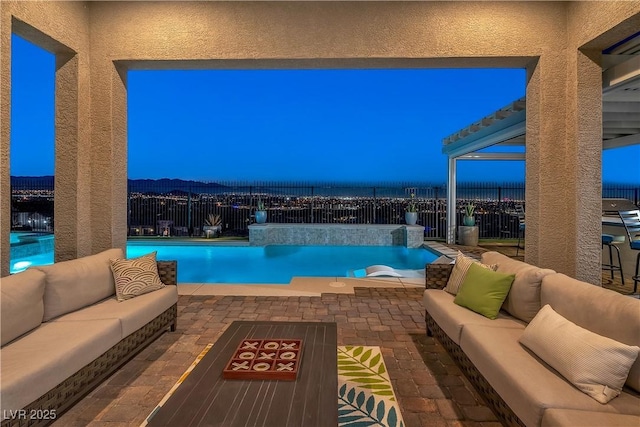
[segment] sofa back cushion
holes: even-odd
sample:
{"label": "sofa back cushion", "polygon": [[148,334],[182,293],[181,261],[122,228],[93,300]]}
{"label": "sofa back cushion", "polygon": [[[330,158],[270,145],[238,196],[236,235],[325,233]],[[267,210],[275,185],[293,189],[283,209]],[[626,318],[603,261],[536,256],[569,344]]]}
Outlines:
{"label": "sofa back cushion", "polygon": [[[595,333],[625,344],[633,346],[640,346],[640,300],[584,282],[571,278],[563,274],[555,273],[544,277],[542,281],[541,294],[541,301],[543,305],[549,304],[557,313],[579,326]],[[640,357],[632,366],[625,384],[640,392]]]}
{"label": "sofa back cushion", "polygon": [[109,260],[113,258],[122,258],[124,254],[122,249],[110,249],[97,254],[63,262],[59,262],[49,266],[35,267],[45,273],[46,277],[44,297],[44,322],[64,314],[71,312],[109,297],[115,295],[115,283],[111,270]]}
{"label": "sofa back cushion", "polygon": [[526,322],[530,322],[542,307],[540,299],[540,291],[542,278],[549,274],[555,273],[553,270],[540,268],[524,262],[512,259],[500,253],[491,251],[482,254],[482,262],[486,264],[497,264],[497,272],[509,274],[515,274],[515,278],[510,290],[503,304],[502,308],[513,316]]}
{"label": "sofa back cushion", "polygon": [[45,275],[41,271],[30,269],[25,271],[0,279],[0,323],[1,327],[0,338],[0,345],[4,346],[5,344],[39,326],[43,322],[44,308],[43,298],[45,287]]}

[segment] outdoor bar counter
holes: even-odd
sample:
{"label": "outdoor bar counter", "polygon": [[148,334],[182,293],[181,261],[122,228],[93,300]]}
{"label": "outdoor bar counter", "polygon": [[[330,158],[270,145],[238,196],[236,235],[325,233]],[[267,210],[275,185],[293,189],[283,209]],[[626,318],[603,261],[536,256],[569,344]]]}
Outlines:
{"label": "outdoor bar counter", "polygon": [[[602,233],[605,234],[618,235],[625,236],[625,242],[617,245],[620,251],[622,262],[622,266],[626,287],[633,286],[633,282],[631,278],[635,272],[635,268],[638,251],[631,249],[625,229],[620,218],[613,216],[602,216]],[[605,264],[609,264],[609,252],[607,247],[603,247],[602,254],[602,262]],[[617,255],[614,248],[613,253],[614,264],[617,264]],[[614,272],[614,275],[619,275],[619,272]]]}

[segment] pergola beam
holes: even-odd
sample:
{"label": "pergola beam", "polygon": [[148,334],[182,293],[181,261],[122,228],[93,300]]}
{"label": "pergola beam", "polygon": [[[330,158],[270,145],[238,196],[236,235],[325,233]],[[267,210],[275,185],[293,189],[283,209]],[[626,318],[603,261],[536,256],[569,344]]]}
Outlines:
{"label": "pergola beam", "polygon": [[603,149],[607,149],[616,148],[640,144],[640,133],[623,136],[616,138],[603,141]]}

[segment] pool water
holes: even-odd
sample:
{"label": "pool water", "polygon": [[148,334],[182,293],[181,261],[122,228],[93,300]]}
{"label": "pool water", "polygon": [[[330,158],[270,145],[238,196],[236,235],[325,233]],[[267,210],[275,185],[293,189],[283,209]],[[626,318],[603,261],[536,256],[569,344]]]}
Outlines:
{"label": "pool water", "polygon": [[353,275],[353,271],[377,264],[385,265],[398,269],[424,269],[425,264],[432,262],[437,256],[427,249],[410,249],[398,246],[299,246],[275,245],[262,247],[250,246],[208,246],[188,245],[176,246],[136,245],[128,244],[127,257],[137,257],[157,250],[157,259],[178,259],[178,282],[183,283],[289,283],[293,276],[310,277],[348,277]]}
{"label": "pool water", "polygon": [[[178,283],[251,283],[260,284],[265,283],[282,284],[289,283],[293,276],[310,277],[347,277],[354,276],[354,272],[372,265],[386,265],[396,269],[409,269],[422,270],[426,264],[436,259],[437,255],[426,249],[411,249],[400,246],[298,246],[276,245],[263,247],[251,246],[183,245],[155,245],[135,243],[127,244],[127,258],[134,258],[157,250],[157,260],[178,260]],[[45,265],[53,263],[53,251],[20,259],[11,259],[11,274],[20,271],[34,265]]]}

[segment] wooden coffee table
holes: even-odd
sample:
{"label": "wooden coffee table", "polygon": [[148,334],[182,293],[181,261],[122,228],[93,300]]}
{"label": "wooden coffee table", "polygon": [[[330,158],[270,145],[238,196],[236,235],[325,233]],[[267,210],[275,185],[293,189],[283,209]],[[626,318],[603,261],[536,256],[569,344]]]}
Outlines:
{"label": "wooden coffee table", "polygon": [[[231,427],[235,426],[296,427],[328,426],[335,427],[337,423],[337,328],[335,323],[303,322],[270,322],[234,321],[224,332],[205,356],[168,400],[150,419],[148,426],[218,426]],[[295,380],[256,380],[224,379],[222,373],[243,339],[302,339],[303,346],[299,368]]]}

